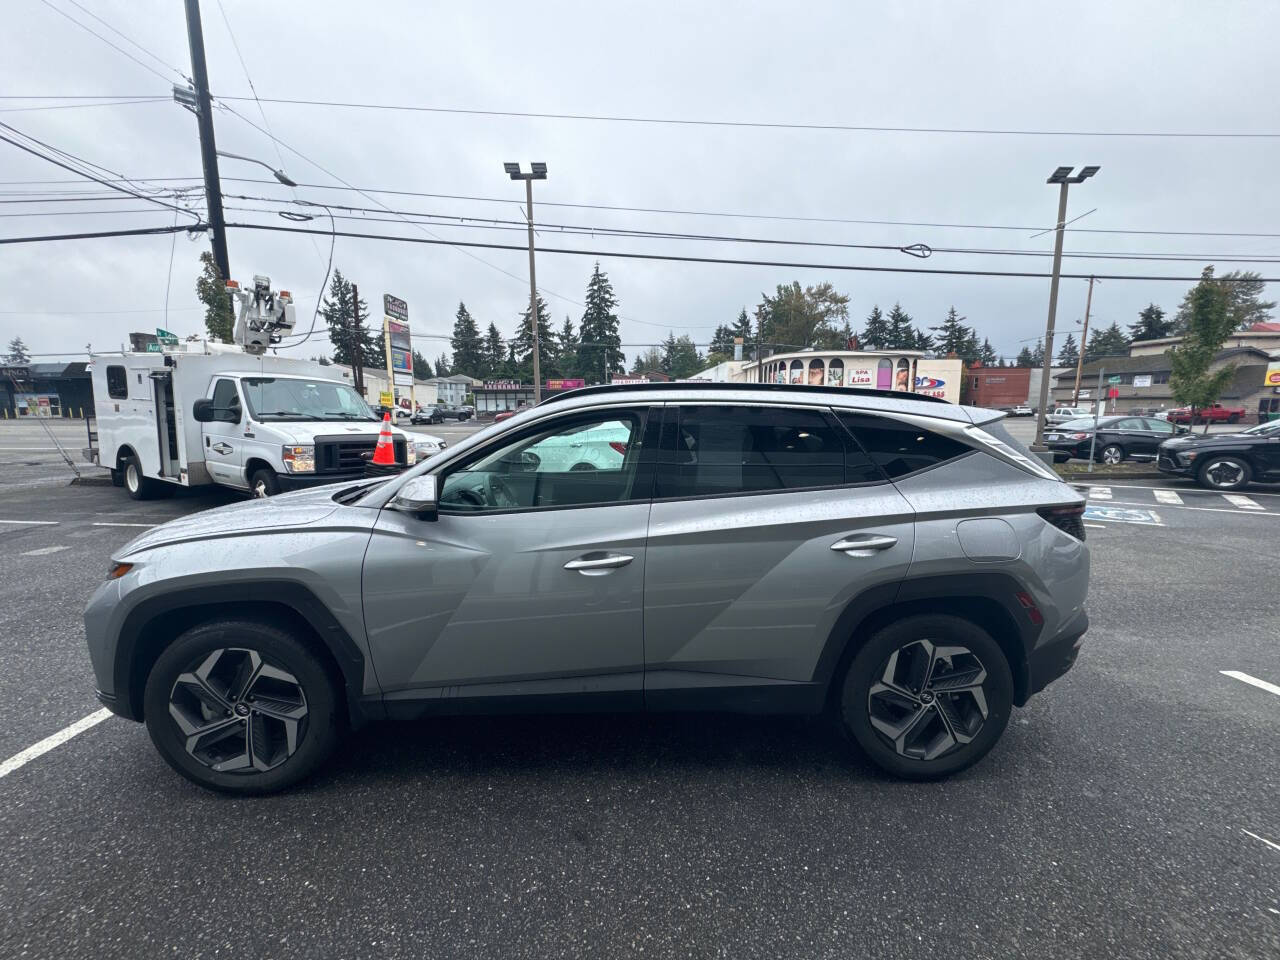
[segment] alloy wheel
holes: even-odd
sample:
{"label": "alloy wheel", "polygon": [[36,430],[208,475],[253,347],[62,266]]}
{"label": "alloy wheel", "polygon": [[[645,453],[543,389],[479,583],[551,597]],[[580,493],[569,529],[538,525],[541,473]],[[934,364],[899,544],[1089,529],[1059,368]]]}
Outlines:
{"label": "alloy wheel", "polygon": [[1104,464],[1111,465],[1119,464],[1123,459],[1123,453],[1120,448],[1113,446],[1107,446],[1102,452],[1102,459]]}
{"label": "alloy wheel", "polygon": [[869,723],[901,756],[919,760],[936,760],[970,743],[980,732],[988,716],[988,708],[984,685],[987,679],[987,669],[968,647],[957,645],[940,645],[931,640],[921,639],[905,645],[893,652],[882,665],[868,692]]}
{"label": "alloy wheel", "polygon": [[295,675],[265,661],[257,651],[241,648],[221,648],[206,655],[178,676],[170,692],[169,713],[179,729],[189,755],[216,772],[249,774],[264,772],[279,766],[295,753],[306,732],[308,708],[305,694]]}
{"label": "alloy wheel", "polygon": [[1214,460],[1204,468],[1204,475],[1213,487],[1232,488],[1242,483],[1244,479],[1244,468],[1238,463],[1228,460]]}

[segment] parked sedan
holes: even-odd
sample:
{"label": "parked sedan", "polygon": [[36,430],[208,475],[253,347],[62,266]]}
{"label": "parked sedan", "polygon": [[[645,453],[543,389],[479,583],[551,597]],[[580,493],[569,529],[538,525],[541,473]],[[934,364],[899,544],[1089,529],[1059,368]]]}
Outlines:
{"label": "parked sedan", "polygon": [[1270,421],[1233,434],[1186,435],[1173,438],[1161,444],[1158,451],[1157,468],[1162,472],[1192,477],[1202,486],[1217,490],[1227,491],[1242,488],[1252,481],[1280,481],[1280,421]]}
{"label": "parked sedan", "polygon": [[1172,438],[1180,429],[1167,422],[1153,418],[1123,415],[1101,417],[1096,421],[1097,437],[1094,442],[1095,419],[1081,418],[1054,427],[1045,434],[1045,443],[1053,452],[1056,463],[1071,459],[1089,459],[1091,447],[1096,460],[1109,465],[1117,464],[1131,457],[1155,458],[1162,442]]}
{"label": "parked sedan", "polygon": [[438,424],[443,422],[444,417],[442,412],[438,406],[433,405],[420,407],[414,413],[410,421],[415,425],[422,424]]}

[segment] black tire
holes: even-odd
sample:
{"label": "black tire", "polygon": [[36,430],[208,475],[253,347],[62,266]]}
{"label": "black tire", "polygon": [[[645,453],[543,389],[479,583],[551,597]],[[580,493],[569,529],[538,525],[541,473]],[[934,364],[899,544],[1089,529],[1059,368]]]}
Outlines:
{"label": "black tire", "polygon": [[249,490],[251,497],[259,498],[275,496],[281,492],[280,484],[277,474],[269,468],[263,467],[255,470],[250,477]]}
{"label": "black tire", "polygon": [[[1120,463],[1124,461],[1127,455],[1125,450],[1120,444],[1114,443],[1107,443],[1098,452],[1098,461],[1104,463]],[[1109,450],[1112,455],[1110,459],[1108,457]]]}
{"label": "black tire", "polygon": [[1059,464],[1068,462],[1071,458],[1070,454],[1054,452],[1053,457],[1054,464]]}
{"label": "black tire", "polygon": [[152,499],[164,492],[157,489],[158,485],[156,481],[146,477],[143,473],[141,465],[136,456],[132,454],[126,454],[121,461],[120,471],[122,479],[122,484],[128,495],[133,499],[138,501]]}
{"label": "black tire", "polygon": [[1239,423],[1240,419],[1240,416],[1236,414],[1230,414],[1227,419],[1227,423],[1233,425]]}
{"label": "black tire", "polygon": [[[329,757],[340,736],[340,713],[334,681],[311,651],[290,630],[267,622],[228,619],[199,625],[184,632],[163,651],[148,675],[144,697],[145,722],[153,743],[169,765],[188,780],[210,790],[240,795],[260,795],[288,788],[310,775]],[[235,772],[219,771],[187,750],[187,738],[170,708],[182,713],[193,701],[185,698],[188,684],[177,693],[179,677],[190,675],[218,650],[233,658],[251,650],[268,667],[291,676],[302,693],[303,717],[297,721],[295,747],[289,754],[283,725],[250,712],[248,720],[236,721],[234,712],[225,710],[228,751],[243,742],[248,758],[254,755],[249,739],[237,740],[252,722],[268,724],[251,741],[276,748],[271,760],[270,769]],[[257,682],[246,690],[237,704],[248,710]],[[209,724],[222,722],[213,708]],[[211,689],[218,690],[218,677],[211,677]],[[277,683],[268,675],[259,682]]]}
{"label": "black tire", "polygon": [[1252,471],[1250,465],[1239,457],[1228,455],[1209,455],[1204,458],[1204,462],[1198,468],[1196,478],[1200,486],[1217,491],[1231,491],[1240,489],[1248,485],[1252,478]]}
{"label": "black tire", "polygon": [[124,483],[123,470],[119,468],[110,470],[110,477],[112,486],[117,487],[122,487]]}
{"label": "black tire", "polygon": [[[842,684],[839,715],[842,727],[874,764],[894,776],[912,780],[931,780],[949,776],[980,761],[998,741],[1009,720],[1013,704],[1013,683],[1009,665],[1000,647],[987,632],[967,620],[947,615],[928,614],[908,617],[884,627],[874,634],[851,660]],[[950,693],[945,696],[952,714],[972,723],[967,744],[951,736],[951,743],[931,759],[909,755],[914,745],[904,754],[873,724],[871,692],[874,685],[883,688],[875,703],[882,707],[885,672],[895,651],[902,665],[903,651],[922,649],[922,641],[941,647],[963,647],[972,655],[973,661],[953,654],[948,675],[933,674],[940,687],[966,671],[954,664],[981,667],[977,682],[986,706],[986,717],[980,717],[980,699],[969,693]],[[943,743],[953,729],[941,716],[942,694],[932,694],[933,686],[925,686],[913,708],[923,718],[916,728],[924,733],[936,728]],[[937,662],[945,667],[946,657],[939,657]]]}

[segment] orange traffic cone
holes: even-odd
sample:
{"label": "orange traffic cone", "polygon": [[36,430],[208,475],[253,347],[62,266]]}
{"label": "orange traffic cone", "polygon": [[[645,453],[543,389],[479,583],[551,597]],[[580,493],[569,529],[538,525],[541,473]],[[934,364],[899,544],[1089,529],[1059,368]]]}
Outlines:
{"label": "orange traffic cone", "polygon": [[393,436],[391,430],[390,413],[385,413],[382,429],[372,458],[373,465],[386,466],[394,466],[396,462],[394,451]]}

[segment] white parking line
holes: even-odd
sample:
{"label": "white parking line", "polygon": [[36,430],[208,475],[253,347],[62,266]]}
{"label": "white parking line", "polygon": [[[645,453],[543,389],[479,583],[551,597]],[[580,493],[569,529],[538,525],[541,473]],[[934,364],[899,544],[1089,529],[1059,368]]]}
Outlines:
{"label": "white parking line", "polygon": [[1239,671],[1229,670],[1218,671],[1223,675],[1254,686],[1280,696],[1280,686],[1268,682]]}
{"label": "white parking line", "polygon": [[[1168,489],[1176,489],[1174,488],[1157,487],[1145,484],[1126,484],[1112,483],[1111,487],[1118,489],[1136,489],[1145,490]],[[1258,491],[1252,491],[1251,496],[1280,497],[1280,493],[1273,493]],[[1193,485],[1189,485],[1181,488],[1175,488],[1183,491],[1195,491],[1198,489]]]}
{"label": "white parking line", "polygon": [[1223,494],[1224,499],[1236,506],[1243,509],[1254,510],[1263,510],[1265,508],[1249,497],[1243,495]]}
{"label": "white parking line", "polygon": [[1176,491],[1157,488],[1153,488],[1153,492],[1155,499],[1163,504],[1178,505],[1183,503],[1182,499]]}
{"label": "white parking line", "polygon": [[29,525],[57,525],[59,521],[29,520],[5,519],[0,519],[0,524]]}
{"label": "white parking line", "polygon": [[134,527],[151,528],[154,524],[140,523],[118,522],[94,522],[90,525],[97,527]]}
{"label": "white parking line", "polygon": [[1268,846],[1280,852],[1280,845],[1250,831],[1242,828],[1242,832],[1249,836],[1262,842]]}
{"label": "white parking line", "polygon": [[1088,499],[1095,500],[1108,500],[1112,499],[1112,492],[1110,487],[1090,487],[1088,493]]}
{"label": "white parking line", "polygon": [[1083,525],[1087,528],[1096,529],[1106,529],[1105,524],[1095,524],[1086,523]]}
{"label": "white parking line", "polygon": [[41,556],[56,553],[70,548],[69,545],[56,545],[47,547],[39,548],[28,551],[22,552],[20,556]]}
{"label": "white parking line", "polygon": [[[1200,507],[1185,505],[1178,505],[1168,504],[1167,507],[1171,509],[1227,513],[1241,516],[1243,512],[1239,508],[1213,507]],[[1113,501],[1117,505],[1140,507],[1149,507],[1149,504],[1131,501]],[[1280,512],[1263,510],[1254,515],[1280,517]]]}
{"label": "white parking line", "polygon": [[109,709],[103,708],[83,718],[29,747],[0,764],[0,778],[4,777],[40,756],[111,716]]}

